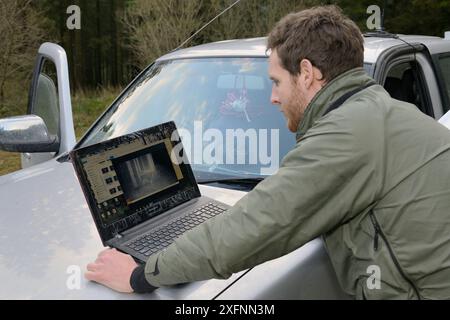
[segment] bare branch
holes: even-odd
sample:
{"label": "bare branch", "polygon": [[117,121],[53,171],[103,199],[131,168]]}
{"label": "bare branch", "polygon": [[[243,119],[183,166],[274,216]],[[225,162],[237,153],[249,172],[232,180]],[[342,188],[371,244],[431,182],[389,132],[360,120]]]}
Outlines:
{"label": "bare branch", "polygon": [[6,87],[17,87],[17,85],[12,85],[13,82],[23,87],[25,86],[25,80],[32,68],[38,47],[42,40],[44,35],[44,31],[42,25],[43,17],[33,6],[32,0],[0,0],[0,42],[2,45],[0,47],[0,105],[5,110]]}

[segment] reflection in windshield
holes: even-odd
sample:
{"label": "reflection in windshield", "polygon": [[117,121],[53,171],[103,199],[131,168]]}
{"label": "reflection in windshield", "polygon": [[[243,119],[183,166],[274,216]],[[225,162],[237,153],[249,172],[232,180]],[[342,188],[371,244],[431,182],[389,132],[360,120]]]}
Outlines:
{"label": "reflection in windshield", "polygon": [[150,67],[115,103],[84,139],[82,147],[169,121],[175,121],[187,153],[197,178],[206,173],[218,175],[230,174],[234,176],[263,176],[273,173],[277,168],[282,157],[291,149],[295,142],[294,136],[287,130],[284,119],[278,108],[270,104],[271,84],[267,74],[267,58],[205,58],[203,59],[189,59],[159,62]]}

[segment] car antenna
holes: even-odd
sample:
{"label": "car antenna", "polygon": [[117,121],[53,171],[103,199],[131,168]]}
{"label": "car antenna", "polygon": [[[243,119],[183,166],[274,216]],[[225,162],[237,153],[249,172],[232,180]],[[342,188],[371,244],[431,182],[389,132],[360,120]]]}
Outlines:
{"label": "car antenna", "polygon": [[[385,31],[384,25],[385,17],[385,11],[387,8],[387,2],[388,1],[384,0],[384,4],[381,17],[381,26],[380,31],[386,35],[392,35]],[[407,45],[411,47],[413,49],[414,59],[415,63],[417,63],[416,52],[417,52],[417,48],[412,45],[412,44],[405,40],[400,38],[401,37],[397,34],[394,34],[393,37],[394,38],[399,40],[403,42]]]}
{"label": "car antenna", "polygon": [[381,13],[380,26],[378,27],[373,31],[364,33],[364,36],[369,37],[391,38],[398,38],[398,36],[389,32],[386,31],[385,28],[384,24],[385,20],[385,13],[387,6],[387,1],[385,0],[384,3]]}
{"label": "car antenna", "polygon": [[187,43],[210,24],[213,22],[221,16],[226,12],[239,3],[242,0],[238,0],[236,1],[226,8],[212,19],[207,23],[203,26],[191,36],[182,43],[176,48],[171,52],[176,51],[177,51]]}
{"label": "car antenna", "polygon": [[416,51],[417,52],[418,52],[417,48],[414,45],[403,39],[397,34],[394,34],[386,31],[384,26],[385,18],[385,12],[387,8],[387,2],[388,1],[384,0],[384,4],[383,9],[381,13],[381,24],[380,28],[372,32],[368,32],[364,33],[365,38],[366,37],[372,37],[387,38],[391,38],[396,39],[401,41],[412,48],[414,57],[414,62],[417,63]]}
{"label": "car antenna", "polygon": [[380,31],[385,31],[384,25],[385,17],[385,11],[387,7],[387,2],[388,1],[384,0],[383,9],[381,13],[381,22]]}

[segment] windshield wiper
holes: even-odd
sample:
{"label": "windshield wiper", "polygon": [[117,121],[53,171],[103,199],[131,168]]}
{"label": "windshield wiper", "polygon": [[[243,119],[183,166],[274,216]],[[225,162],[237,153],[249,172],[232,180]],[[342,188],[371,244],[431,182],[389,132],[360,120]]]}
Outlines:
{"label": "windshield wiper", "polygon": [[56,160],[60,163],[69,162],[71,161],[69,152],[67,152],[59,156]]}
{"label": "windshield wiper", "polygon": [[198,181],[199,184],[210,184],[214,183],[231,184],[242,184],[253,185],[255,186],[265,178],[262,177],[256,177],[252,178],[225,178],[207,179],[203,179]]}

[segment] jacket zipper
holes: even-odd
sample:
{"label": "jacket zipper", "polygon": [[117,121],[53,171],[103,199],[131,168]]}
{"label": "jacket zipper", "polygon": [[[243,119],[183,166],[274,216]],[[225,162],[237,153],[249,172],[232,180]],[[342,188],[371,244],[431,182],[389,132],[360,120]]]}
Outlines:
{"label": "jacket zipper", "polygon": [[378,249],[379,234],[381,233],[381,230],[375,218],[371,212],[369,215],[371,219],[375,231],[374,240],[374,250],[377,251]]}
{"label": "jacket zipper", "polygon": [[375,230],[374,243],[374,250],[377,251],[379,247],[378,243],[379,239],[379,235],[380,235],[387,247],[390,255],[399,272],[404,279],[404,280],[408,282],[413,289],[419,300],[421,300],[418,290],[411,280],[405,275],[399,263],[394,254],[392,249],[389,244],[386,237],[381,229],[377,220],[373,212],[370,212],[369,215]]}

